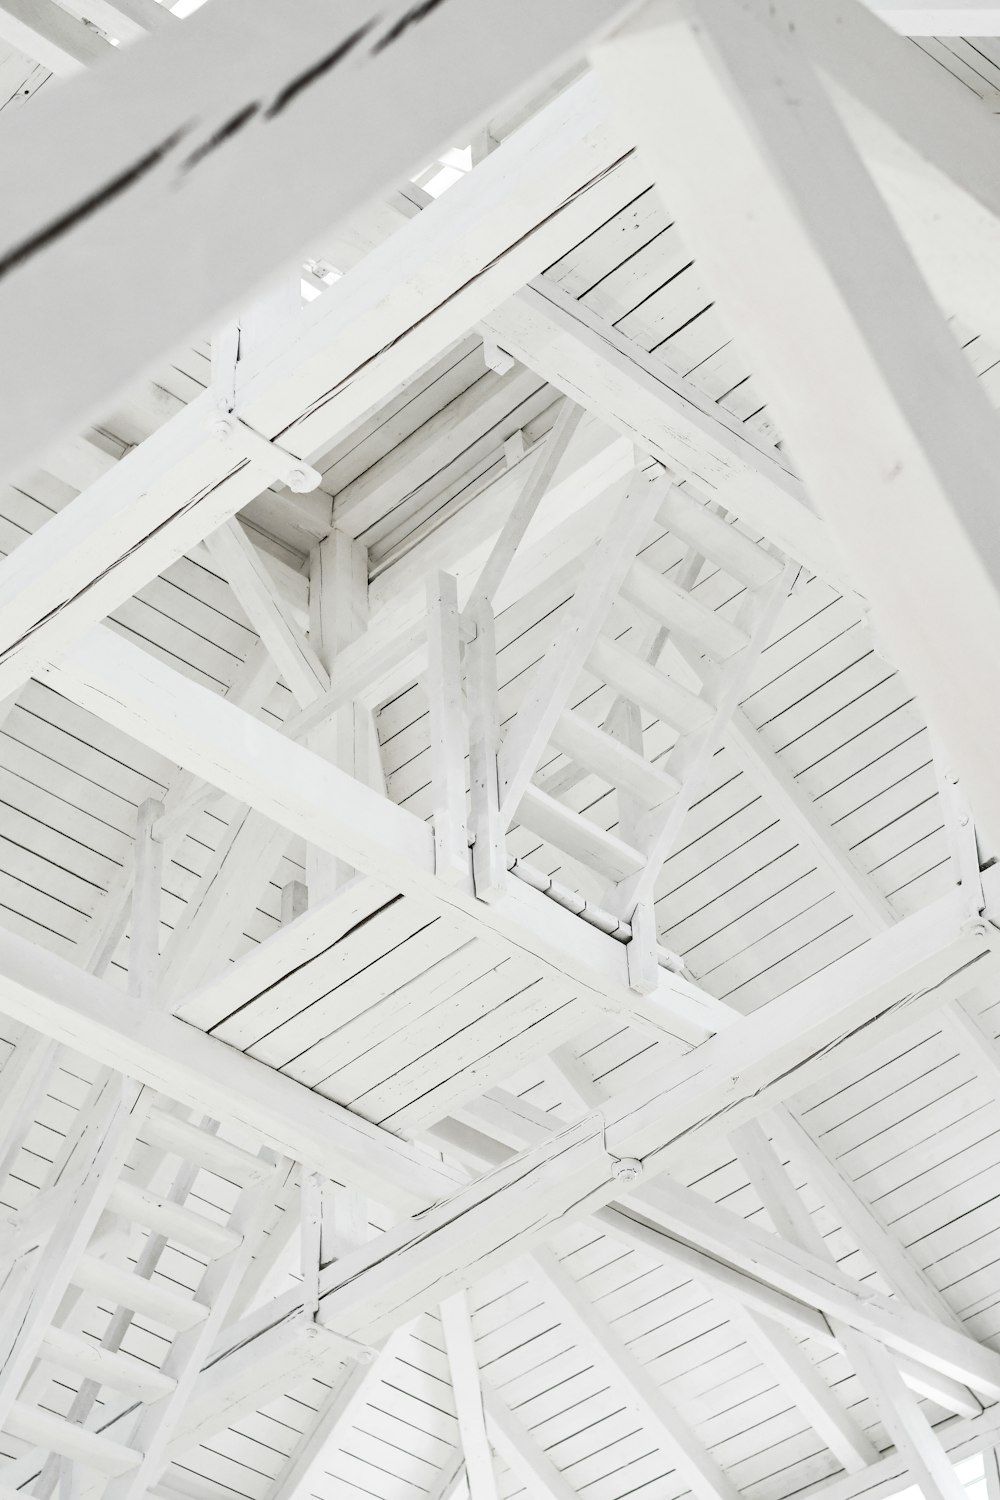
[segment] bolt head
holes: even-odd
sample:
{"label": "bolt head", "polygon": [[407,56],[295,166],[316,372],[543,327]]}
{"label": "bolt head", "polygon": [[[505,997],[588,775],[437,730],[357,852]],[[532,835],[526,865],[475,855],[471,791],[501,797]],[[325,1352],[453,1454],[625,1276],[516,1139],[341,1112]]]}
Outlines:
{"label": "bolt head", "polygon": [[224,441],[232,435],[233,429],[233,423],[228,417],[220,416],[211,423],[210,430],[212,435],[219,441]]}
{"label": "bolt head", "polygon": [[614,1161],[612,1165],[612,1175],[615,1180],[625,1185],[633,1185],[641,1179],[643,1168],[640,1160],[633,1158],[623,1158]]}

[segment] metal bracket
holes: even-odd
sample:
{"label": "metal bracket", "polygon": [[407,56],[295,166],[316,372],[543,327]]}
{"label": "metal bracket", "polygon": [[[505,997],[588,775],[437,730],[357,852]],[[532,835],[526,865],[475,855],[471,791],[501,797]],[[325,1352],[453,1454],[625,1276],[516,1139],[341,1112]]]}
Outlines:
{"label": "metal bracket", "polygon": [[937,774],[938,788],[945,815],[945,827],[956,881],[961,891],[968,919],[966,927],[981,921],[986,904],[982,881],[978,843],[973,815],[956,771],[952,769],[947,756],[935,746],[935,769]]}
{"label": "metal bracket", "polygon": [[295,493],[309,493],[321,484],[321,474],[303,460],[288,452],[250,427],[222,405],[209,424],[209,432],[220,442],[263,469],[274,480],[283,484]]}
{"label": "metal bracket", "polygon": [[360,1342],[320,1323],[308,1312],[304,1312],[302,1319],[302,1332],[306,1339],[317,1344],[322,1341],[329,1345],[331,1352],[342,1358],[349,1358],[361,1364],[371,1364],[375,1359],[379,1351],[373,1347]]}

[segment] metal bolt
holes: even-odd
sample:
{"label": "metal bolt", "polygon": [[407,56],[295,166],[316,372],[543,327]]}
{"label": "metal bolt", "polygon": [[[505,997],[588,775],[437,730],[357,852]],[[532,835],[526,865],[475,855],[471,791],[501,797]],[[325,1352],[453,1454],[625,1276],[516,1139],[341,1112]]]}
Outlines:
{"label": "metal bolt", "polygon": [[310,477],[303,468],[295,468],[289,472],[286,481],[287,487],[295,493],[308,493],[313,486],[310,481]]}
{"label": "metal bolt", "polygon": [[211,422],[210,427],[210,432],[218,441],[224,441],[232,435],[233,429],[233,424],[230,418],[221,416]]}
{"label": "metal bolt", "polygon": [[612,1162],[612,1175],[615,1180],[625,1185],[633,1185],[641,1179],[643,1170],[641,1161],[634,1158],[622,1158]]}

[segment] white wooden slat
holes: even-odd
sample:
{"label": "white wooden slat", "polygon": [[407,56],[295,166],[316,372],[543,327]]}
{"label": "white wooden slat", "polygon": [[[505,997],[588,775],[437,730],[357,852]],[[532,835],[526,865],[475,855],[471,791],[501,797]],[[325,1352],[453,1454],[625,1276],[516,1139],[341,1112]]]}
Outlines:
{"label": "white wooden slat", "polygon": [[269,1165],[258,1156],[195,1125],[168,1110],[153,1106],[143,1127],[143,1137],[151,1145],[179,1156],[190,1162],[195,1162],[229,1181],[245,1186],[263,1179],[270,1171]]}
{"label": "white wooden slat", "polygon": [[292,923],[281,928],[266,944],[259,945],[230,968],[206,983],[179,1005],[177,1013],[185,1020],[204,1030],[211,1030],[246,1003],[287,982],[291,983],[298,972],[311,964],[394,900],[394,891],[374,881],[359,879],[330,899],[307,910]]}
{"label": "white wooden slat", "polygon": [[745,648],[749,640],[747,633],[737,625],[702,605],[694,594],[681,588],[638,558],[626,578],[622,588],[623,596],[655,619],[658,624],[686,635],[717,658],[724,659]]}
{"label": "white wooden slat", "polygon": [[714,510],[697,502],[686,490],[675,486],[665,498],[656,517],[661,525],[680,536],[707,558],[717,564],[751,589],[763,588],[777,578],[782,568],[781,561],[727,522]]}
{"label": "white wooden slat", "polygon": [[524,791],[517,806],[516,817],[518,824],[561,849],[588,869],[595,869],[605,880],[616,883],[636,874],[644,867],[645,859],[643,854],[597,824],[582,816],[536,787],[529,785]]}
{"label": "white wooden slat", "polygon": [[122,1180],[115,1183],[108,1196],[107,1205],[110,1211],[166,1237],[171,1238],[211,1258],[228,1254],[238,1248],[241,1241],[227,1226],[218,1224],[193,1210],[160,1197],[149,1190]]}
{"label": "white wooden slat", "polygon": [[141,1315],[180,1331],[204,1320],[209,1312],[204,1304],[157,1281],[152,1281],[126,1272],[94,1254],[84,1254],[72,1272],[74,1283],[96,1297],[115,1300]]}
{"label": "white wooden slat", "polygon": [[[77,330],[74,359],[63,345],[65,385],[58,398],[50,377],[46,412],[13,414],[0,439],[5,465],[19,468],[37,445],[108,401],[129,378],[215,317],[224,302],[246,291],[326,226],[329,215],[309,188],[311,154],[301,144],[322,134],[341,135],[347,123],[370,143],[368,151],[343,158],[336,200],[342,217],[384,192],[476,119],[486,107],[564,61],[627,8],[610,0],[592,0],[561,15],[526,13],[523,32],[506,9],[497,13],[495,45],[482,49],[482,15],[474,33],[462,33],[463,12],[413,17],[404,4],[382,17],[358,2],[332,26],[322,5],[303,13],[294,34],[269,24],[268,8],[216,7],[158,35],[156,48],[138,47],[117,62],[113,77],[72,80],[46,117],[44,130],[28,132],[13,145],[10,190],[20,209],[7,224],[6,328],[27,360],[32,350],[20,312],[55,287],[77,285],[71,269],[83,257],[92,269],[86,301],[71,294],[63,314],[49,302],[54,322]],[[405,129],[386,131],[382,114],[398,80],[426,54],[440,59],[442,83],[405,111]],[[43,191],[34,159],[58,160],[63,144],[89,164],[84,177],[47,172]],[[491,65],[481,77],[453,65],[471,49]],[[111,305],[123,311],[114,341],[102,324]],[[161,296],[146,295],[154,264]],[[187,109],[178,113],[178,80],[183,80]],[[254,25],[254,46],[233,46]],[[532,36],[530,69],[519,43]],[[76,381],[82,357],[88,370],[83,387]],[[268,212],[263,212],[262,182],[268,181]],[[178,234],[181,220],[197,228]]]}
{"label": "white wooden slat", "polygon": [[550,743],[581,766],[599,775],[610,784],[625,788],[650,809],[668,800],[678,790],[676,780],[635,750],[615,739],[608,732],[592,724],[578,712],[567,710],[560,715],[550,736]]}
{"label": "white wooden slat", "polygon": [[589,652],[588,665],[593,672],[623,697],[636,702],[647,711],[682,733],[702,730],[711,722],[713,711],[711,705],[688,688],[654,668],[625,647],[602,636]]}
{"label": "white wooden slat", "polygon": [[135,1450],[102,1435],[89,1432],[50,1413],[17,1401],[5,1422],[9,1430],[26,1441],[52,1450],[110,1475],[124,1474],[138,1465],[141,1455]]}
{"label": "white wooden slat", "polygon": [[[986,824],[999,819],[992,765],[991,691],[985,680],[962,681],[963,642],[990,636],[997,607],[990,538],[980,532],[1000,451],[994,414],[915,267],[874,184],[859,160],[822,85],[793,37],[760,8],[722,6],[685,8],[699,23],[697,38],[686,22],[644,31],[602,53],[604,72],[648,146],[657,170],[780,411],[782,427],[813,492],[849,555],[854,573],[931,715],[947,725],[950,743]],[[678,87],[665,90],[688,131],[698,111],[711,120],[711,131],[693,130],[699,150],[673,151],[674,127],[661,105],[664,77],[657,62],[668,57]],[[800,354],[807,344],[803,331],[820,329],[827,350],[825,400],[815,401]],[[864,274],[874,255],[894,293],[890,300],[878,295]],[[818,194],[812,168],[818,154],[829,164],[826,191]],[[920,533],[920,548],[911,556],[900,554],[900,538]],[[849,211],[856,230],[846,244],[838,231]],[[775,69],[796,82],[783,91],[773,87]],[[904,468],[908,475],[905,505],[894,479]],[[739,254],[727,254],[738,223]],[[786,128],[793,93],[795,129]],[[647,68],[648,94],[635,70]],[[627,82],[617,69],[628,57]]]}
{"label": "white wooden slat", "polygon": [[50,1328],[43,1337],[39,1350],[39,1356],[81,1376],[143,1401],[155,1401],[172,1392],[175,1384],[173,1379],[129,1356],[113,1352],[69,1334],[59,1328]]}

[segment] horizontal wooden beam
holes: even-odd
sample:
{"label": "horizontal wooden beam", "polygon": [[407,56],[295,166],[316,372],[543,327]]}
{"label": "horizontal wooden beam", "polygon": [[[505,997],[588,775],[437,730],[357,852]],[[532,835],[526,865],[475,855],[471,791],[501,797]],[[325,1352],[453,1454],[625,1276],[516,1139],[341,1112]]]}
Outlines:
{"label": "horizontal wooden beam", "polygon": [[0,40],[39,63],[58,77],[68,77],[83,71],[88,66],[114,56],[114,49],[105,38],[52,0],[3,0],[0,4]]}
{"label": "horizontal wooden beam", "polygon": [[[394,187],[536,79],[541,83],[564,67],[593,37],[635,8],[631,0],[555,0],[541,8],[527,0],[486,0],[473,11],[459,0],[423,5],[401,0],[385,8],[364,0],[331,9],[323,0],[300,0],[293,28],[268,0],[216,0],[186,21],[114,57],[101,70],[72,79],[29,120],[12,118],[0,186],[6,204],[0,252],[0,314],[9,369],[18,371],[0,417],[0,473],[13,474],[60,433],[107,409],[115,394],[159,357],[239,304],[260,281],[322,233]],[[319,154],[312,148],[317,140],[352,141],[351,149]]]}
{"label": "horizontal wooden beam", "polygon": [[[1000,556],[993,514],[1000,445],[996,414],[923,279],[798,36],[794,17],[761,0],[688,0],[679,8],[650,8],[643,23],[594,50],[606,80],[643,144],[732,326],[758,371],[801,472],[844,552],[932,727],[941,725],[985,831],[1000,831],[1000,791],[995,773],[1000,737],[995,710],[1000,684],[995,657],[969,646],[1000,634]],[[821,186],[814,173],[817,160],[826,164]]]}

